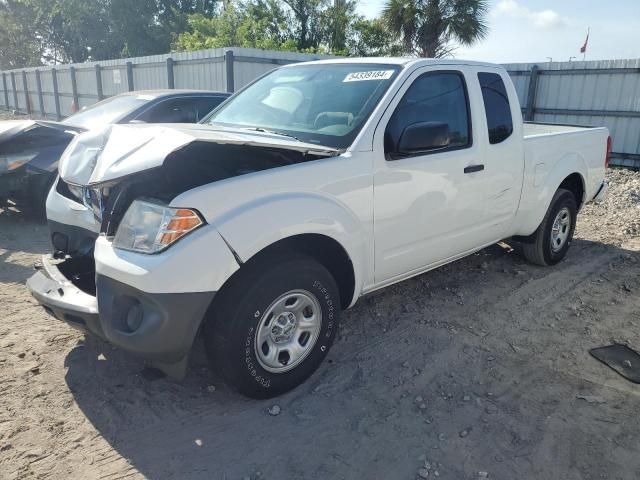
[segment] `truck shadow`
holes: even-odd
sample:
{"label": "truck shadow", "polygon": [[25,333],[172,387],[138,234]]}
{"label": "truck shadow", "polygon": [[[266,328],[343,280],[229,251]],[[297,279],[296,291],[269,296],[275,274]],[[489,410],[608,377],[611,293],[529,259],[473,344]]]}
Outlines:
{"label": "truck shadow", "polygon": [[[531,323],[546,315],[526,306],[531,295],[539,295],[549,306],[564,289],[582,288],[616,261],[638,254],[602,243],[576,240],[566,260],[553,269],[530,266],[505,245],[495,245],[472,256],[365,297],[343,315],[341,333],[323,366],[304,384],[280,398],[264,401],[247,400],[227,388],[207,367],[200,343],[196,347],[188,377],[181,383],[152,376],[142,362],[91,338],[68,353],[66,382],[79,407],[108,444],[122,457],[122,471],[131,465],[147,478],[413,478],[422,461],[415,460],[425,453],[446,465],[447,478],[468,478],[469,468],[460,460],[461,450],[477,471],[480,465],[498,479],[540,474],[540,468],[520,462],[524,446],[530,454],[554,441],[550,432],[540,433],[564,398],[573,399],[576,380],[548,370],[544,363],[519,353],[513,345],[525,342],[528,334],[518,327],[516,316],[532,314]],[[486,424],[485,419],[493,404],[500,405],[499,417]],[[277,404],[283,410],[278,417],[269,415],[268,408]],[[486,398],[486,391],[502,393],[500,399]],[[517,388],[511,383],[514,377],[524,379]],[[97,458],[109,451],[102,446],[95,454]],[[527,414],[521,410],[526,390]],[[549,331],[549,341],[553,343],[556,334]],[[471,435],[457,435],[465,427]],[[521,439],[514,443],[514,428]],[[563,423],[559,431],[574,427]],[[547,382],[549,389],[538,387]]]}

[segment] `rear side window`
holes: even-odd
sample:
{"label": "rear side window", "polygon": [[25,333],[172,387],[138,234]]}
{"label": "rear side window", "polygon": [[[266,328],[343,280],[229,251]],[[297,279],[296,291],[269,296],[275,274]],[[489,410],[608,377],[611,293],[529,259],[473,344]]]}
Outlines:
{"label": "rear side window", "polygon": [[401,135],[405,128],[410,125],[423,122],[440,122],[445,123],[449,126],[450,142],[448,149],[466,148],[471,145],[471,133],[468,104],[465,83],[460,73],[455,72],[426,73],[413,82],[396,108],[387,126],[385,133],[385,152],[390,153],[395,152]]}
{"label": "rear side window", "polygon": [[197,121],[199,121],[206,117],[209,113],[222,103],[227,97],[203,97],[196,100],[196,115]]}
{"label": "rear side window", "polygon": [[176,98],[162,101],[147,110],[135,119],[141,121],[148,123],[197,123],[198,119],[196,103],[197,99],[193,97],[185,97],[183,98]]}
{"label": "rear side window", "polygon": [[513,132],[513,124],[508,96],[504,83],[500,75],[493,73],[488,73],[484,72],[478,74],[479,81],[481,86],[488,128],[489,140],[491,144],[498,144],[510,137]]}

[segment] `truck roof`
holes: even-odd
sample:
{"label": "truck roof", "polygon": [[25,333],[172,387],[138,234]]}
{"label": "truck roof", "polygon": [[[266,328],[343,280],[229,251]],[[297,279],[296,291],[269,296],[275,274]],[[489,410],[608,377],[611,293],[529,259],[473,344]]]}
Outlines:
{"label": "truck roof", "polygon": [[[494,63],[459,59],[428,58],[406,57],[346,57],[344,58],[336,58],[306,62],[304,64],[386,64],[407,66],[408,65],[471,65],[498,68],[503,68],[502,66]],[[292,64],[290,66],[300,65],[298,64]]]}

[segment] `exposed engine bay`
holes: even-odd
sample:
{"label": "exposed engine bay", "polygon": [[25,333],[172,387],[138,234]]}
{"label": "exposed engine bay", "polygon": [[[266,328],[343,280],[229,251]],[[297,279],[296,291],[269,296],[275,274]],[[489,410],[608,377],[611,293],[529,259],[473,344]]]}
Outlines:
{"label": "exposed engine bay", "polygon": [[[220,144],[203,141],[195,141],[170,153],[161,166],[135,173],[116,180],[90,186],[84,187],[81,201],[92,210],[96,218],[101,224],[100,233],[110,237],[114,235],[122,218],[134,199],[151,198],[168,203],[179,194],[194,188],[221,180],[274,168],[326,158],[326,153],[315,153],[293,150],[260,146],[229,144]],[[64,181],[60,178],[57,189],[59,193],[75,201],[79,200]]]}

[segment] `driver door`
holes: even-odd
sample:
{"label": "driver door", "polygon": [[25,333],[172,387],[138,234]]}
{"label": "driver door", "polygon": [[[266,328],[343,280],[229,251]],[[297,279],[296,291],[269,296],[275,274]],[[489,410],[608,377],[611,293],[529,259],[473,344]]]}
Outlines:
{"label": "driver door", "polygon": [[[488,185],[483,163],[483,148],[474,133],[471,120],[477,118],[470,105],[466,78],[463,72],[455,69],[446,71],[421,69],[407,81],[382,119],[374,137],[375,166],[374,190],[375,282],[378,286],[417,272],[491,241],[494,234],[488,226],[486,191]],[[398,148],[401,137],[407,126],[423,122],[436,122],[448,125],[450,144],[412,154],[398,154]]]}

